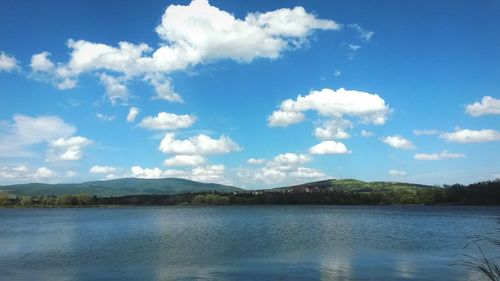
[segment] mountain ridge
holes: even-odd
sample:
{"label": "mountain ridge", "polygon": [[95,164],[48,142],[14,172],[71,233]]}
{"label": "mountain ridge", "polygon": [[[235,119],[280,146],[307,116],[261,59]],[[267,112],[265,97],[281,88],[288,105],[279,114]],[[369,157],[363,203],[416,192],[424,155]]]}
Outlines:
{"label": "mountain ridge", "polygon": [[90,181],[79,183],[59,183],[55,184],[37,183],[33,183],[19,184],[0,186],[0,192],[16,196],[27,196],[50,195],[56,196],[65,195],[73,195],[86,194],[100,196],[117,196],[159,194],[173,194],[191,192],[206,192],[210,191],[225,192],[233,192],[242,191],[243,189],[232,186],[213,183],[204,183],[185,179],[177,178],[143,179],[141,178],[122,178],[117,179],[98,181]]}

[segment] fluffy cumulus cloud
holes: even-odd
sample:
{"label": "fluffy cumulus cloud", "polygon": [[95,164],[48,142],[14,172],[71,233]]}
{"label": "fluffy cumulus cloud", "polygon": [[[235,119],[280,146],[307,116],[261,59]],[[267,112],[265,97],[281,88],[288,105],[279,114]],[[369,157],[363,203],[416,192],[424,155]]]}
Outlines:
{"label": "fluffy cumulus cloud", "polygon": [[239,151],[241,148],[229,137],[222,135],[217,140],[206,135],[202,134],[183,140],[175,139],[175,134],[171,133],[167,133],[160,143],[159,150],[165,153],[180,155],[198,155],[217,154],[221,154]]}
{"label": "fluffy cumulus cloud", "polygon": [[304,154],[288,153],[284,153],[276,156],[270,161],[267,164],[268,167],[279,168],[277,169],[283,170],[287,170],[296,165],[298,165],[306,163],[311,161],[313,159],[308,155]]}
{"label": "fluffy cumulus cloud", "polygon": [[96,174],[109,174],[113,173],[117,171],[117,169],[116,167],[108,166],[104,166],[94,165],[96,166],[92,166],[89,170],[89,173]]}
{"label": "fluffy cumulus cloud", "polygon": [[[250,13],[240,19],[211,5],[207,0],[194,0],[188,5],[171,5],[167,7],[156,30],[160,40],[159,49],[154,49],[146,44],[136,44],[120,41],[117,47],[83,40],[68,40],[67,45],[70,50],[70,60],[65,63],[55,63],[50,60],[50,53],[44,52],[33,55],[31,65],[33,72],[51,82],[59,88],[74,88],[79,75],[86,72],[102,72],[101,80],[111,101],[127,101],[128,92],[124,83],[135,77],[140,77],[155,88],[155,98],[178,102],[182,102],[181,96],[174,91],[169,79],[165,76],[174,71],[182,70],[195,65],[223,59],[246,63],[258,58],[276,59],[286,50],[300,47],[306,43],[309,36],[316,30],[335,30],[341,27],[332,20],[319,19],[313,14],[306,12],[304,8],[283,9],[262,13]],[[110,76],[109,72],[115,73],[121,77]]]}
{"label": "fluffy cumulus cloud", "polygon": [[124,83],[123,79],[111,76],[104,73],[100,75],[100,80],[101,84],[105,87],[105,92],[109,99],[113,104],[118,100],[120,100],[124,102],[128,101],[129,97],[129,94],[128,89],[124,84]]}
{"label": "fluffy cumulus cloud", "polygon": [[203,157],[199,155],[174,155],[173,157],[167,158],[163,163],[167,166],[198,166],[204,163],[205,161],[204,157]]}
{"label": "fluffy cumulus cloud", "polygon": [[446,133],[442,133],[439,137],[448,141],[462,143],[476,143],[485,142],[500,141],[500,132],[490,129],[475,130],[465,129],[459,129],[454,132]]}
{"label": "fluffy cumulus cloud", "polygon": [[258,165],[263,163],[267,160],[260,158],[251,158],[247,160],[247,163],[253,165]]}
{"label": "fluffy cumulus cloud", "polygon": [[272,113],[268,118],[268,125],[271,127],[279,127],[277,126],[285,127],[290,125],[293,124],[301,122],[305,119],[305,115],[301,112],[277,110]]}
{"label": "fluffy cumulus cloud", "polygon": [[4,166],[0,167],[0,181],[5,182],[11,182],[16,183],[30,181],[46,181],[54,178],[57,174],[49,168],[45,167],[41,167],[34,169],[29,168],[23,165],[17,166]]}
{"label": "fluffy cumulus cloud", "polygon": [[323,178],[326,176],[325,173],[315,169],[304,167],[298,167],[297,169],[292,171],[289,173],[292,177],[302,179],[314,179]]}
{"label": "fluffy cumulus cloud", "polygon": [[386,143],[392,147],[399,149],[406,150],[414,149],[415,147],[412,142],[398,135],[393,135],[395,136],[389,136],[382,138],[382,142]]}
{"label": "fluffy cumulus cloud", "polygon": [[272,114],[268,119],[269,126],[286,126],[303,121],[298,119],[282,120],[278,125],[275,121],[276,114],[289,113],[295,113],[299,114],[311,110],[317,111],[321,116],[339,119],[349,116],[360,118],[364,122],[379,125],[384,124],[390,111],[384,100],[377,95],[353,90],[348,90],[341,88],[337,90],[325,89],[318,91],[311,91],[308,95],[304,96],[299,95],[296,100],[288,99],[282,102],[279,109]]}
{"label": "fluffy cumulus cloud", "polygon": [[325,173],[319,170],[302,166],[312,160],[311,156],[305,154],[289,153],[284,153],[275,156],[270,160],[250,158],[247,162],[254,167],[240,168],[237,172],[237,176],[243,183],[247,183],[252,185],[256,183],[273,184],[295,183],[298,181],[323,179],[328,177]]}
{"label": "fluffy cumulus cloud", "polygon": [[35,178],[49,178],[55,176],[55,173],[51,170],[49,168],[43,167],[41,167],[37,169],[35,174]]}
{"label": "fluffy cumulus cloud", "polygon": [[156,167],[152,168],[143,168],[139,166],[132,166],[130,170],[132,174],[133,177],[140,178],[161,178],[162,176],[162,170]]}
{"label": "fluffy cumulus cloud", "polygon": [[192,169],[190,179],[197,181],[206,182],[221,182],[223,179],[224,172],[225,170],[225,166],[220,164],[218,165],[210,165],[206,166],[198,167]]}
{"label": "fluffy cumulus cloud", "polygon": [[493,114],[500,114],[500,99],[496,99],[490,96],[484,96],[480,102],[476,102],[472,104],[467,105],[465,111],[469,114],[475,117],[477,117],[482,115]]}
{"label": "fluffy cumulus cloud", "polygon": [[148,80],[152,85],[154,88],[155,92],[155,96],[153,96],[153,99],[157,99],[166,100],[171,102],[175,102],[182,103],[184,102],[182,98],[179,94],[175,92],[171,83],[170,79],[163,77],[159,78],[149,78]]}
{"label": "fluffy cumulus cloud", "polygon": [[140,109],[136,107],[130,107],[129,112],[128,112],[126,120],[130,123],[134,122],[140,111]]}
{"label": "fluffy cumulus cloud", "polygon": [[152,130],[173,130],[190,127],[195,122],[197,118],[192,115],[178,115],[173,113],[161,112],[155,117],[147,116],[141,121],[139,125],[140,127]]}
{"label": "fluffy cumulus cloud", "polygon": [[325,89],[318,91],[312,91],[306,96],[299,95],[296,99],[288,99],[281,102],[280,107],[268,117],[268,124],[271,128],[280,126],[284,127],[301,122],[305,119],[305,112],[310,111],[315,111],[325,120],[316,123],[314,135],[321,140],[340,139],[350,138],[350,134],[346,130],[353,127],[353,119],[368,124],[381,125],[385,123],[391,110],[383,99],[377,95],[364,92],[340,88],[337,90]]}
{"label": "fluffy cumulus cloud", "polygon": [[225,174],[225,166],[221,164],[216,165],[210,165],[193,167],[192,169],[188,170],[182,170],[170,169],[162,170],[158,167],[148,168],[143,168],[140,166],[134,166],[130,169],[132,177],[141,178],[152,178],[175,177],[182,178],[196,181],[205,182],[209,182],[226,183]]}
{"label": "fluffy cumulus cloud", "polygon": [[324,140],[333,139],[343,139],[350,138],[350,134],[346,132],[346,128],[352,127],[352,123],[348,120],[342,119],[337,120],[333,119],[324,122],[319,126],[315,127],[314,134],[317,138]]}
{"label": "fluffy cumulus cloud", "polygon": [[33,156],[30,148],[34,145],[42,143],[50,143],[60,138],[66,138],[71,136],[75,133],[76,129],[74,126],[66,123],[58,116],[44,116],[34,117],[18,114],[13,116],[13,122],[8,121],[0,122],[0,156],[7,157],[14,157]]}
{"label": "fluffy cumulus cloud", "polygon": [[50,162],[63,161],[72,161],[81,159],[83,155],[83,149],[87,146],[91,145],[94,142],[82,136],[74,136],[76,137],[64,138],[60,138],[54,141],[49,143],[49,151],[46,160]]}
{"label": "fluffy cumulus cloud", "polygon": [[416,160],[433,161],[437,160],[450,159],[465,158],[464,154],[455,153],[451,153],[447,151],[443,151],[439,153],[426,154],[420,153],[422,154],[415,154],[414,157]]}
{"label": "fluffy cumulus cloud", "polygon": [[311,168],[305,167],[291,167],[290,169],[284,170],[274,167],[270,166],[257,169],[240,169],[236,174],[243,183],[254,184],[258,184],[262,183],[275,186],[285,184],[294,184],[300,181],[308,181],[319,180],[328,178],[328,176],[323,172],[319,170]]}
{"label": "fluffy cumulus cloud", "polygon": [[351,153],[343,143],[329,140],[331,141],[324,141],[310,148],[309,151],[312,154],[342,154]]}
{"label": "fluffy cumulus cloud", "polygon": [[389,170],[389,175],[393,176],[394,177],[405,176],[407,173],[405,171],[401,171],[392,169],[393,170]]}
{"label": "fluffy cumulus cloud", "polygon": [[295,46],[301,43],[316,29],[328,30],[340,28],[334,21],[319,19],[312,14],[308,13],[301,7],[296,7],[292,9],[281,9],[264,13],[250,13],[243,19],[237,19],[231,14],[212,6],[205,0],[193,0],[189,6],[172,5],[167,8],[156,31],[163,40],[172,44],[164,49],[168,53],[176,51],[177,61],[181,66],[198,62],[219,59],[232,59],[237,61],[248,62],[260,57],[275,59],[291,44]]}
{"label": "fluffy cumulus cloud", "polygon": [[0,51],[0,72],[5,71],[5,72],[9,72],[15,70],[19,68],[18,63],[15,57],[7,55],[7,54],[2,51],[1,53]]}
{"label": "fluffy cumulus cloud", "polygon": [[4,121],[0,127],[0,156],[7,157],[26,157],[33,156],[32,147],[39,144],[47,144],[48,146],[46,161],[50,162],[79,160],[83,155],[83,149],[94,142],[82,136],[73,136],[76,130],[74,126],[66,123],[57,116],[45,116],[33,117],[22,115],[13,115],[13,122]]}

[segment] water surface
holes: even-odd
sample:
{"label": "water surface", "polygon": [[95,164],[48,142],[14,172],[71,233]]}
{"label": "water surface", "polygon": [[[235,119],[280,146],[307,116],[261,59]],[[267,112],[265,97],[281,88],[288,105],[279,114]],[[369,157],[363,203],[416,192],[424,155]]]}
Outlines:
{"label": "water surface", "polygon": [[[469,241],[467,236],[496,231],[500,207],[355,206],[225,206],[221,207],[149,207],[62,209],[0,209],[0,279],[5,280],[261,280],[478,280],[478,276],[459,266],[448,265],[459,258],[455,255],[467,253],[463,248]],[[498,249],[485,249],[492,255],[499,255]]]}

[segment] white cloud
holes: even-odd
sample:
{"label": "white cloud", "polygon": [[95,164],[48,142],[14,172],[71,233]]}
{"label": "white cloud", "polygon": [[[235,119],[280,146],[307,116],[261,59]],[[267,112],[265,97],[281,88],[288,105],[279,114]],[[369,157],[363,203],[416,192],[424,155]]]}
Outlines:
{"label": "white cloud", "polygon": [[268,167],[276,167],[281,170],[287,170],[296,165],[303,164],[311,161],[312,159],[309,155],[303,154],[288,153],[284,153],[276,156],[270,161],[267,164]]}
{"label": "white cloud", "polygon": [[367,30],[362,28],[360,25],[356,24],[349,24],[348,27],[354,30],[359,33],[360,38],[367,42],[371,40],[371,39],[375,33],[372,31]]}
{"label": "white cloud", "polygon": [[327,177],[326,176],[324,172],[315,169],[304,167],[299,167],[294,171],[290,172],[290,175],[295,178],[302,179],[315,179]]}
{"label": "white cloud", "polygon": [[155,92],[156,95],[152,98],[155,99],[161,99],[173,102],[183,103],[183,99],[182,98],[179,94],[175,92],[171,84],[171,83],[170,79],[166,78],[159,79],[157,78],[153,78],[149,80],[152,85],[154,86]]}
{"label": "white cloud", "polygon": [[313,169],[307,170],[309,168],[303,168],[299,169],[298,166],[311,161],[312,159],[309,155],[292,153],[284,153],[277,155],[270,160],[251,158],[246,161],[251,165],[265,164],[265,166],[257,169],[251,168],[240,168],[236,175],[241,179],[251,184],[255,184],[255,182],[263,182],[267,184],[284,182],[282,181],[294,179],[301,177],[305,179],[308,175],[311,178],[321,172]]}
{"label": "white cloud", "polygon": [[256,171],[247,170],[238,172],[238,176],[241,178],[253,182],[263,182],[269,184],[275,184],[283,182],[287,177],[288,173],[282,170],[274,168],[263,168]]}
{"label": "white cloud", "polygon": [[327,178],[326,174],[322,171],[302,166],[302,165],[311,161],[312,157],[306,154],[288,153],[284,153],[277,155],[270,160],[251,158],[246,161],[251,165],[266,164],[258,168],[251,168],[245,167],[238,169],[236,176],[237,175],[241,182],[253,185],[260,182],[274,185],[288,183],[292,184],[305,179],[310,180],[317,180]]}
{"label": "white cloud", "polygon": [[261,57],[274,59],[278,57],[282,51],[290,45],[296,46],[303,41],[316,29],[338,29],[339,27],[334,21],[318,19],[313,15],[308,13],[301,7],[296,7],[292,9],[281,9],[264,13],[248,13],[244,20],[237,19],[229,13],[212,6],[206,0],[195,0],[188,6],[172,5],[167,8],[162,18],[161,24],[155,28],[160,37],[167,42],[173,42],[167,50],[171,53],[176,52],[178,56],[186,57],[179,62],[180,65],[201,61],[208,61],[218,59],[231,59],[243,62],[249,62],[256,58]]}
{"label": "white cloud", "polygon": [[112,115],[108,115],[100,113],[96,113],[96,117],[101,120],[109,122],[115,120],[116,116]]}
{"label": "white cloud", "polygon": [[134,166],[132,167],[131,168],[132,176],[138,178],[160,178],[162,177],[162,173],[161,169],[157,168],[158,167],[150,168],[143,168],[139,166]]}
{"label": "white cloud", "polygon": [[204,157],[203,157],[199,155],[176,155],[174,156],[169,158],[165,160],[164,164],[167,166],[198,166],[204,163],[205,161]]}
{"label": "white cloud", "polygon": [[495,114],[500,114],[500,99],[496,99],[490,96],[484,96],[481,101],[482,102],[476,102],[472,104],[467,105],[465,111],[469,114],[475,117],[482,116],[480,115]]}
{"label": "white cloud", "polygon": [[27,175],[28,169],[27,167],[22,165],[23,166],[18,166],[12,167],[6,166],[0,167],[0,179],[4,181],[13,180],[23,180],[25,179]]}
{"label": "white cloud", "polygon": [[47,116],[31,117],[29,116],[17,114],[13,116],[13,122],[11,123],[7,121],[4,122],[5,126],[0,126],[0,156],[7,157],[16,157],[31,156],[30,147],[33,145],[46,142],[49,143],[60,138],[65,138],[73,135],[76,130],[75,127],[66,123],[59,116]]}
{"label": "white cloud", "polygon": [[92,166],[89,170],[89,173],[96,174],[111,174],[117,171],[117,168],[110,166],[104,166],[94,165],[96,166]]}
{"label": "white cloud", "polygon": [[330,140],[331,141],[324,141],[310,148],[309,151],[312,154],[341,154],[352,153],[346,147],[343,143]]}
{"label": "white cloud", "polygon": [[295,184],[299,182],[325,179],[329,177],[325,173],[319,170],[305,167],[291,167],[288,169],[281,169],[278,167],[268,166],[263,168],[257,169],[241,169],[236,173],[239,179],[250,184],[253,184],[261,182],[266,184],[270,184],[275,186],[279,184],[280,185],[287,183],[290,184]]}
{"label": "white cloud", "polygon": [[206,182],[221,182],[223,179],[223,177],[225,169],[224,165],[208,165],[210,166],[197,167],[192,169],[190,179],[197,181]]}
{"label": "white cloud", "polygon": [[285,127],[292,124],[298,123],[304,120],[305,118],[304,114],[300,112],[287,111],[277,110],[272,113],[268,118],[268,124],[270,127],[274,127],[281,126]]}
{"label": "white cloud", "polygon": [[321,116],[341,120],[349,116],[358,118],[365,123],[371,123],[377,125],[381,125],[385,123],[390,111],[384,100],[377,95],[353,90],[346,90],[341,88],[337,90],[325,89],[318,91],[311,91],[308,95],[304,96],[299,95],[296,100],[288,99],[281,103],[279,110],[273,112],[268,121],[268,126],[287,126],[304,120],[303,112],[311,110],[317,111]]}
{"label": "white cloud", "polygon": [[404,171],[394,170],[390,170],[389,173],[389,175],[396,177],[401,176],[405,176],[407,173]]}
{"label": "white cloud", "polygon": [[347,47],[352,51],[356,51],[362,47],[359,45],[351,44],[347,44]]}
{"label": "white cloud", "polygon": [[57,174],[53,171],[46,167],[40,167],[36,169],[31,169],[23,165],[18,166],[6,166],[0,167],[0,179],[1,181],[17,183],[21,182],[32,181],[43,181],[54,178]]}
{"label": "white cloud", "polygon": [[48,81],[52,83],[55,87],[61,90],[65,90],[70,89],[76,87],[76,81],[68,72],[67,68],[61,67],[58,68],[50,59],[49,56],[52,55],[48,52],[42,52],[32,56],[30,65],[33,71],[34,77],[39,79]]}
{"label": "white cloud", "polygon": [[388,136],[383,138],[382,141],[392,147],[399,149],[407,150],[414,149],[415,147],[412,143],[412,142],[398,135],[393,135],[395,136]]}
{"label": "white cloud", "polygon": [[414,157],[417,160],[425,160],[430,161],[437,160],[450,159],[465,158],[465,154],[450,153],[447,151],[443,151],[439,153],[425,154],[415,154]]}
{"label": "white cloud", "polygon": [[87,72],[105,72],[119,74],[121,78],[112,77],[102,73],[101,79],[112,102],[118,99],[126,100],[128,92],[123,84],[125,81],[139,76],[148,81],[155,87],[156,96],[172,101],[182,101],[181,97],[173,91],[168,78],[158,81],[150,77],[161,77],[175,71],[184,70],[189,67],[217,60],[227,59],[247,63],[258,58],[276,59],[286,50],[297,48],[305,45],[309,36],[316,30],[335,30],[341,27],[332,20],[318,19],[315,15],[308,13],[301,6],[290,9],[279,9],[274,11],[261,13],[248,13],[244,19],[235,18],[232,14],[212,6],[205,0],[194,0],[188,5],[169,5],[165,11],[160,23],[155,29],[161,41],[158,49],[154,50],[146,44],[134,44],[120,41],[117,47],[81,40],[68,40],[67,45],[70,50],[70,60],[66,63],[52,63],[47,52],[36,54],[32,57],[32,68],[34,72],[47,76],[52,83],[59,85],[65,81],[69,81],[65,87],[75,87],[70,82],[76,80],[80,74]]}
{"label": "white cloud", "polygon": [[43,72],[52,71],[56,68],[53,62],[49,59],[50,53],[48,52],[44,52],[33,55],[31,59],[31,65],[30,63],[31,68],[35,71],[39,71]]}
{"label": "white cloud", "polygon": [[420,130],[416,129],[414,130],[413,131],[414,135],[418,136],[423,135],[435,135],[439,133],[439,131],[433,129],[431,130]]}
{"label": "white cloud", "polygon": [[261,158],[251,158],[247,160],[247,164],[248,163],[252,165],[257,165],[265,163],[266,160]]}
{"label": "white cloud", "polygon": [[72,79],[69,78],[65,78],[65,79],[59,82],[57,82],[55,86],[59,89],[62,90],[72,89],[72,88],[76,87],[76,81]]}
{"label": "white cloud", "polygon": [[194,115],[179,115],[172,113],[160,112],[156,117],[148,116],[143,119],[139,125],[141,127],[152,130],[173,130],[190,127],[197,119]]}
{"label": "white cloud", "polygon": [[105,87],[105,92],[112,104],[115,104],[117,100],[120,100],[124,102],[128,101],[129,95],[127,87],[123,84],[123,83],[122,79],[108,75],[104,73],[100,75],[100,80],[101,84]]}
{"label": "white cloud", "polygon": [[19,68],[16,58],[8,55],[2,51],[1,53],[0,51],[0,72],[4,71],[9,72],[15,70]]}
{"label": "white cloud", "polygon": [[361,136],[366,137],[370,137],[374,135],[374,133],[370,131],[364,130],[361,131]]}
{"label": "white cloud", "polygon": [[83,155],[83,148],[92,144],[92,141],[84,137],[78,136],[67,138],[60,138],[54,141],[49,143],[50,148],[46,160],[50,162],[63,161],[72,161],[81,159]]}
{"label": "white cloud", "polygon": [[71,171],[66,171],[65,175],[69,178],[77,176],[77,173],[73,171],[69,170]]}
{"label": "white cloud", "polygon": [[344,119],[339,119],[337,120],[334,119],[323,122],[322,126],[317,126],[314,131],[314,135],[318,138],[322,140],[337,139],[345,139],[350,137],[350,134],[345,131],[346,128],[352,127],[352,122]]}
{"label": "white cloud", "polygon": [[175,139],[175,135],[172,133],[167,133],[160,143],[160,151],[167,153],[181,155],[195,155],[218,154],[230,153],[241,149],[235,142],[228,137],[221,135],[218,139],[214,139],[206,135],[202,134],[183,140],[179,140]]}
{"label": "white cloud", "polygon": [[340,70],[335,70],[334,75],[335,77],[339,77],[342,73],[342,71]]}
{"label": "white cloud", "polygon": [[488,129],[476,130],[463,129],[450,133],[442,133],[439,137],[449,141],[463,143],[476,143],[483,142],[500,141],[500,132],[494,130]]}
{"label": "white cloud", "polygon": [[162,172],[162,176],[165,177],[170,177],[183,178],[187,179],[190,177],[190,173],[189,172],[184,170],[171,169],[167,169],[163,171]]}
{"label": "white cloud", "polygon": [[182,170],[170,169],[162,170],[156,167],[152,168],[143,168],[139,166],[135,166],[131,167],[131,172],[133,177],[140,178],[151,178],[174,177],[178,177],[191,180],[203,182],[215,182],[224,183],[225,181],[224,176],[225,166],[220,164],[218,165],[213,165],[201,166],[195,167],[190,170]]}
{"label": "white cloud", "polygon": [[55,176],[55,173],[51,170],[45,167],[41,167],[37,169],[35,175],[36,178],[40,178],[42,179],[49,178]]}
{"label": "white cloud", "polygon": [[134,122],[140,111],[140,109],[136,107],[130,107],[127,117],[126,121],[130,123]]}

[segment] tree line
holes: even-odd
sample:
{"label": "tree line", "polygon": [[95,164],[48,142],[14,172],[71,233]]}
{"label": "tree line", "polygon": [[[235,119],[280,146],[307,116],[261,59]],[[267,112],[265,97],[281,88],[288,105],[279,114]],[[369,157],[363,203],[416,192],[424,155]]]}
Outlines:
{"label": "tree line", "polygon": [[455,184],[441,187],[406,189],[400,189],[384,192],[368,191],[329,190],[310,192],[302,191],[268,190],[237,192],[232,193],[210,192],[171,194],[145,195],[135,195],[112,197],[91,196],[86,194],[57,196],[24,196],[10,197],[6,195],[0,195],[0,206],[43,207],[88,206],[133,205],[238,205],[251,204],[255,205],[278,204],[286,205],[301,204],[362,205],[425,204],[429,205],[438,204],[479,205],[500,205],[500,180],[480,182],[468,185]]}

